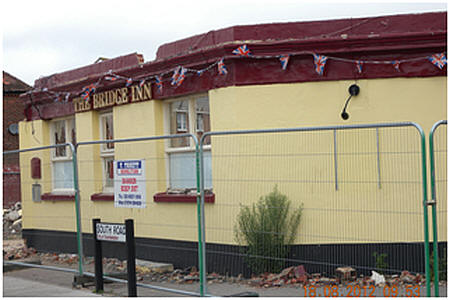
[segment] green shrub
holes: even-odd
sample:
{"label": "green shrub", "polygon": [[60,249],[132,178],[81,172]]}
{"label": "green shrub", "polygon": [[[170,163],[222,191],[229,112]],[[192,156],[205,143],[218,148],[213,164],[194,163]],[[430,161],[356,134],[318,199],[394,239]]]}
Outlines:
{"label": "green shrub", "polygon": [[243,248],[246,255],[245,259],[254,273],[273,272],[278,272],[284,267],[284,259],[288,257],[289,249],[288,245],[294,242],[300,222],[302,211],[302,205],[297,208],[291,209],[291,203],[287,196],[279,192],[276,185],[272,192],[264,196],[260,197],[259,201],[251,206],[242,206],[237,217],[237,223],[234,229],[235,235],[235,239]]}
{"label": "green shrub", "polygon": [[386,253],[382,253],[378,254],[377,252],[374,252],[373,255],[375,259],[375,267],[379,273],[384,273],[381,271],[386,270],[390,267],[386,261],[387,255]]}

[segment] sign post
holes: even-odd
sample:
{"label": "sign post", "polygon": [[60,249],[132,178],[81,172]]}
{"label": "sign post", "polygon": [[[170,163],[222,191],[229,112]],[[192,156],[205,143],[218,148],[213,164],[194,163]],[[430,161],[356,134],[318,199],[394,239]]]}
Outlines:
{"label": "sign post", "polygon": [[132,219],[128,219],[125,221],[126,231],[126,236],[127,254],[128,288],[128,297],[137,297],[136,277],[135,258],[135,250],[134,227],[134,223]]}
{"label": "sign post", "polygon": [[102,248],[101,241],[97,239],[97,233],[96,227],[97,229],[97,224],[101,222],[101,220],[99,219],[93,219],[93,226],[95,249],[95,254],[94,258],[95,262],[95,280],[96,292],[98,293],[103,291],[104,290],[103,281],[103,276],[102,257]]}
{"label": "sign post", "polygon": [[125,243],[127,250],[127,266],[128,288],[128,297],[137,297],[136,276],[136,270],[135,263],[136,257],[135,252],[134,223],[132,219],[126,219],[125,224],[101,223],[99,219],[92,219],[95,245],[95,273],[96,291],[98,292],[103,291],[103,279],[102,256],[102,250],[101,241],[118,242]]}

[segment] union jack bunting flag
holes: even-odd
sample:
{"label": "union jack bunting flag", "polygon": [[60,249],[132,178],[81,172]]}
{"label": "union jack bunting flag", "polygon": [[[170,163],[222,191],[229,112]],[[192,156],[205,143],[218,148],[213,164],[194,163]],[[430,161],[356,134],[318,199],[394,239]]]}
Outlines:
{"label": "union jack bunting flag", "polygon": [[155,79],[157,90],[159,93],[163,93],[162,92],[163,85],[162,80],[160,76],[156,76]]}
{"label": "union jack bunting flag", "polygon": [[205,70],[198,70],[197,73],[198,76],[201,76]]}
{"label": "union jack bunting flag", "polygon": [[68,102],[69,101],[70,93],[66,93],[65,100],[65,102]]}
{"label": "union jack bunting flag", "polygon": [[83,87],[81,96],[82,96],[85,101],[88,101],[91,94],[95,92],[96,88],[94,84],[90,84],[90,85]]}
{"label": "union jack bunting flag", "polygon": [[396,70],[399,72],[400,72],[400,61],[396,60],[397,61],[393,61],[391,62]]}
{"label": "union jack bunting flag", "polygon": [[232,53],[236,55],[248,57],[252,55],[251,51],[248,49],[247,45],[243,45],[239,47],[232,51]]}
{"label": "union jack bunting flag", "polygon": [[177,84],[179,76],[179,71],[180,73],[181,66],[178,66],[174,71],[173,75],[172,76],[171,85],[173,85]]}
{"label": "union jack bunting flag", "polygon": [[442,68],[446,65],[447,61],[445,53],[442,53],[438,54],[433,54],[432,56],[428,57],[429,61],[434,65],[440,69],[444,69]]}
{"label": "union jack bunting flag", "polygon": [[142,88],[145,83],[145,79],[142,79],[139,84],[139,87]]}
{"label": "union jack bunting flag", "polygon": [[174,71],[174,75],[173,73],[172,78],[171,85],[176,85],[177,87],[181,85],[183,82],[185,78],[185,74],[187,70],[186,68],[180,66],[175,69]]}
{"label": "union jack bunting flag", "polygon": [[226,75],[228,72],[226,67],[224,63],[224,59],[222,58],[223,59],[219,60],[218,65],[218,72],[222,75]]}
{"label": "union jack bunting flag", "polygon": [[361,61],[357,60],[356,62],[356,66],[358,73],[362,74],[360,73],[362,73],[363,65],[363,61]]}
{"label": "union jack bunting flag", "polygon": [[323,55],[313,54],[314,58],[315,70],[318,74],[318,75],[322,76],[323,74],[325,65],[328,58],[328,57]]}
{"label": "union jack bunting flag", "polygon": [[183,67],[181,67],[179,75],[177,85],[176,83],[177,87],[181,85],[185,79],[185,75],[187,71],[187,69]]}
{"label": "union jack bunting flag", "polygon": [[132,78],[128,78],[126,82],[126,87],[128,87],[133,83],[133,79]]}
{"label": "union jack bunting flag", "polygon": [[290,55],[283,55],[279,56],[279,59],[281,63],[282,69],[285,70],[287,69],[288,62],[290,57]]}
{"label": "union jack bunting flag", "polygon": [[81,95],[83,99],[83,100],[88,101],[89,99],[89,92],[88,91],[84,91]]}

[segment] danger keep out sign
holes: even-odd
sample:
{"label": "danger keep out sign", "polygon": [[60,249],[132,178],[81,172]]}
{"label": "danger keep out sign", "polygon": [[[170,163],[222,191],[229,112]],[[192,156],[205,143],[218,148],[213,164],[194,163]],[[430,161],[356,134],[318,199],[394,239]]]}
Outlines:
{"label": "danger keep out sign", "polygon": [[145,181],[145,164],[143,160],[118,160],[114,162],[114,191],[115,207],[132,208],[146,208],[146,199],[145,194],[146,190]]}

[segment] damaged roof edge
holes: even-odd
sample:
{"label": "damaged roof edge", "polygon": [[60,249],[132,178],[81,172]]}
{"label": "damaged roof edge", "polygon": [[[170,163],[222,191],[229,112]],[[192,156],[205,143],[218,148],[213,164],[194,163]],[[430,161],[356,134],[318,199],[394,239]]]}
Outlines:
{"label": "damaged roof edge", "polygon": [[430,32],[442,30],[446,31],[447,25],[447,11],[437,12],[393,15],[385,16],[314,21],[298,22],[275,23],[252,25],[239,25],[217,30],[213,30],[203,34],[197,35],[161,45],[157,51],[156,60],[161,60],[175,57],[185,55],[197,50],[213,47],[218,44],[224,44],[235,43],[238,41],[244,41],[279,42],[291,40],[307,40],[319,38],[339,37],[342,33],[348,36],[359,36],[382,35],[399,33]]}
{"label": "damaged roof edge", "polygon": [[[321,51],[325,53],[340,53],[347,50],[350,44],[352,51],[380,51],[380,47],[387,51],[397,49],[437,46],[446,46],[447,20],[447,12],[433,12],[435,13],[414,14],[374,17],[367,18],[269,24],[236,26],[209,32],[159,46],[157,59],[144,63],[142,55],[135,53],[129,54],[35,80],[35,88],[39,89],[44,87],[55,90],[65,88],[69,90],[97,79],[111,70],[124,76],[132,76],[137,78],[166,72],[175,66],[182,64],[186,67],[200,66],[212,62],[220,57],[234,58],[230,49],[236,45],[246,43],[253,45],[254,49],[259,55],[273,55],[288,51],[296,52],[311,51]],[[167,56],[171,52],[163,50],[173,47],[173,55]],[[177,50],[181,52],[184,46],[185,52],[176,54]]]}
{"label": "damaged roof edge", "polygon": [[91,77],[94,77],[107,72],[110,70],[114,71],[128,67],[135,67],[144,62],[143,55],[136,53],[129,54],[106,60],[78,68],[59,73],[37,79],[34,85],[35,88],[56,88],[54,87],[69,85],[73,83],[85,80]]}

